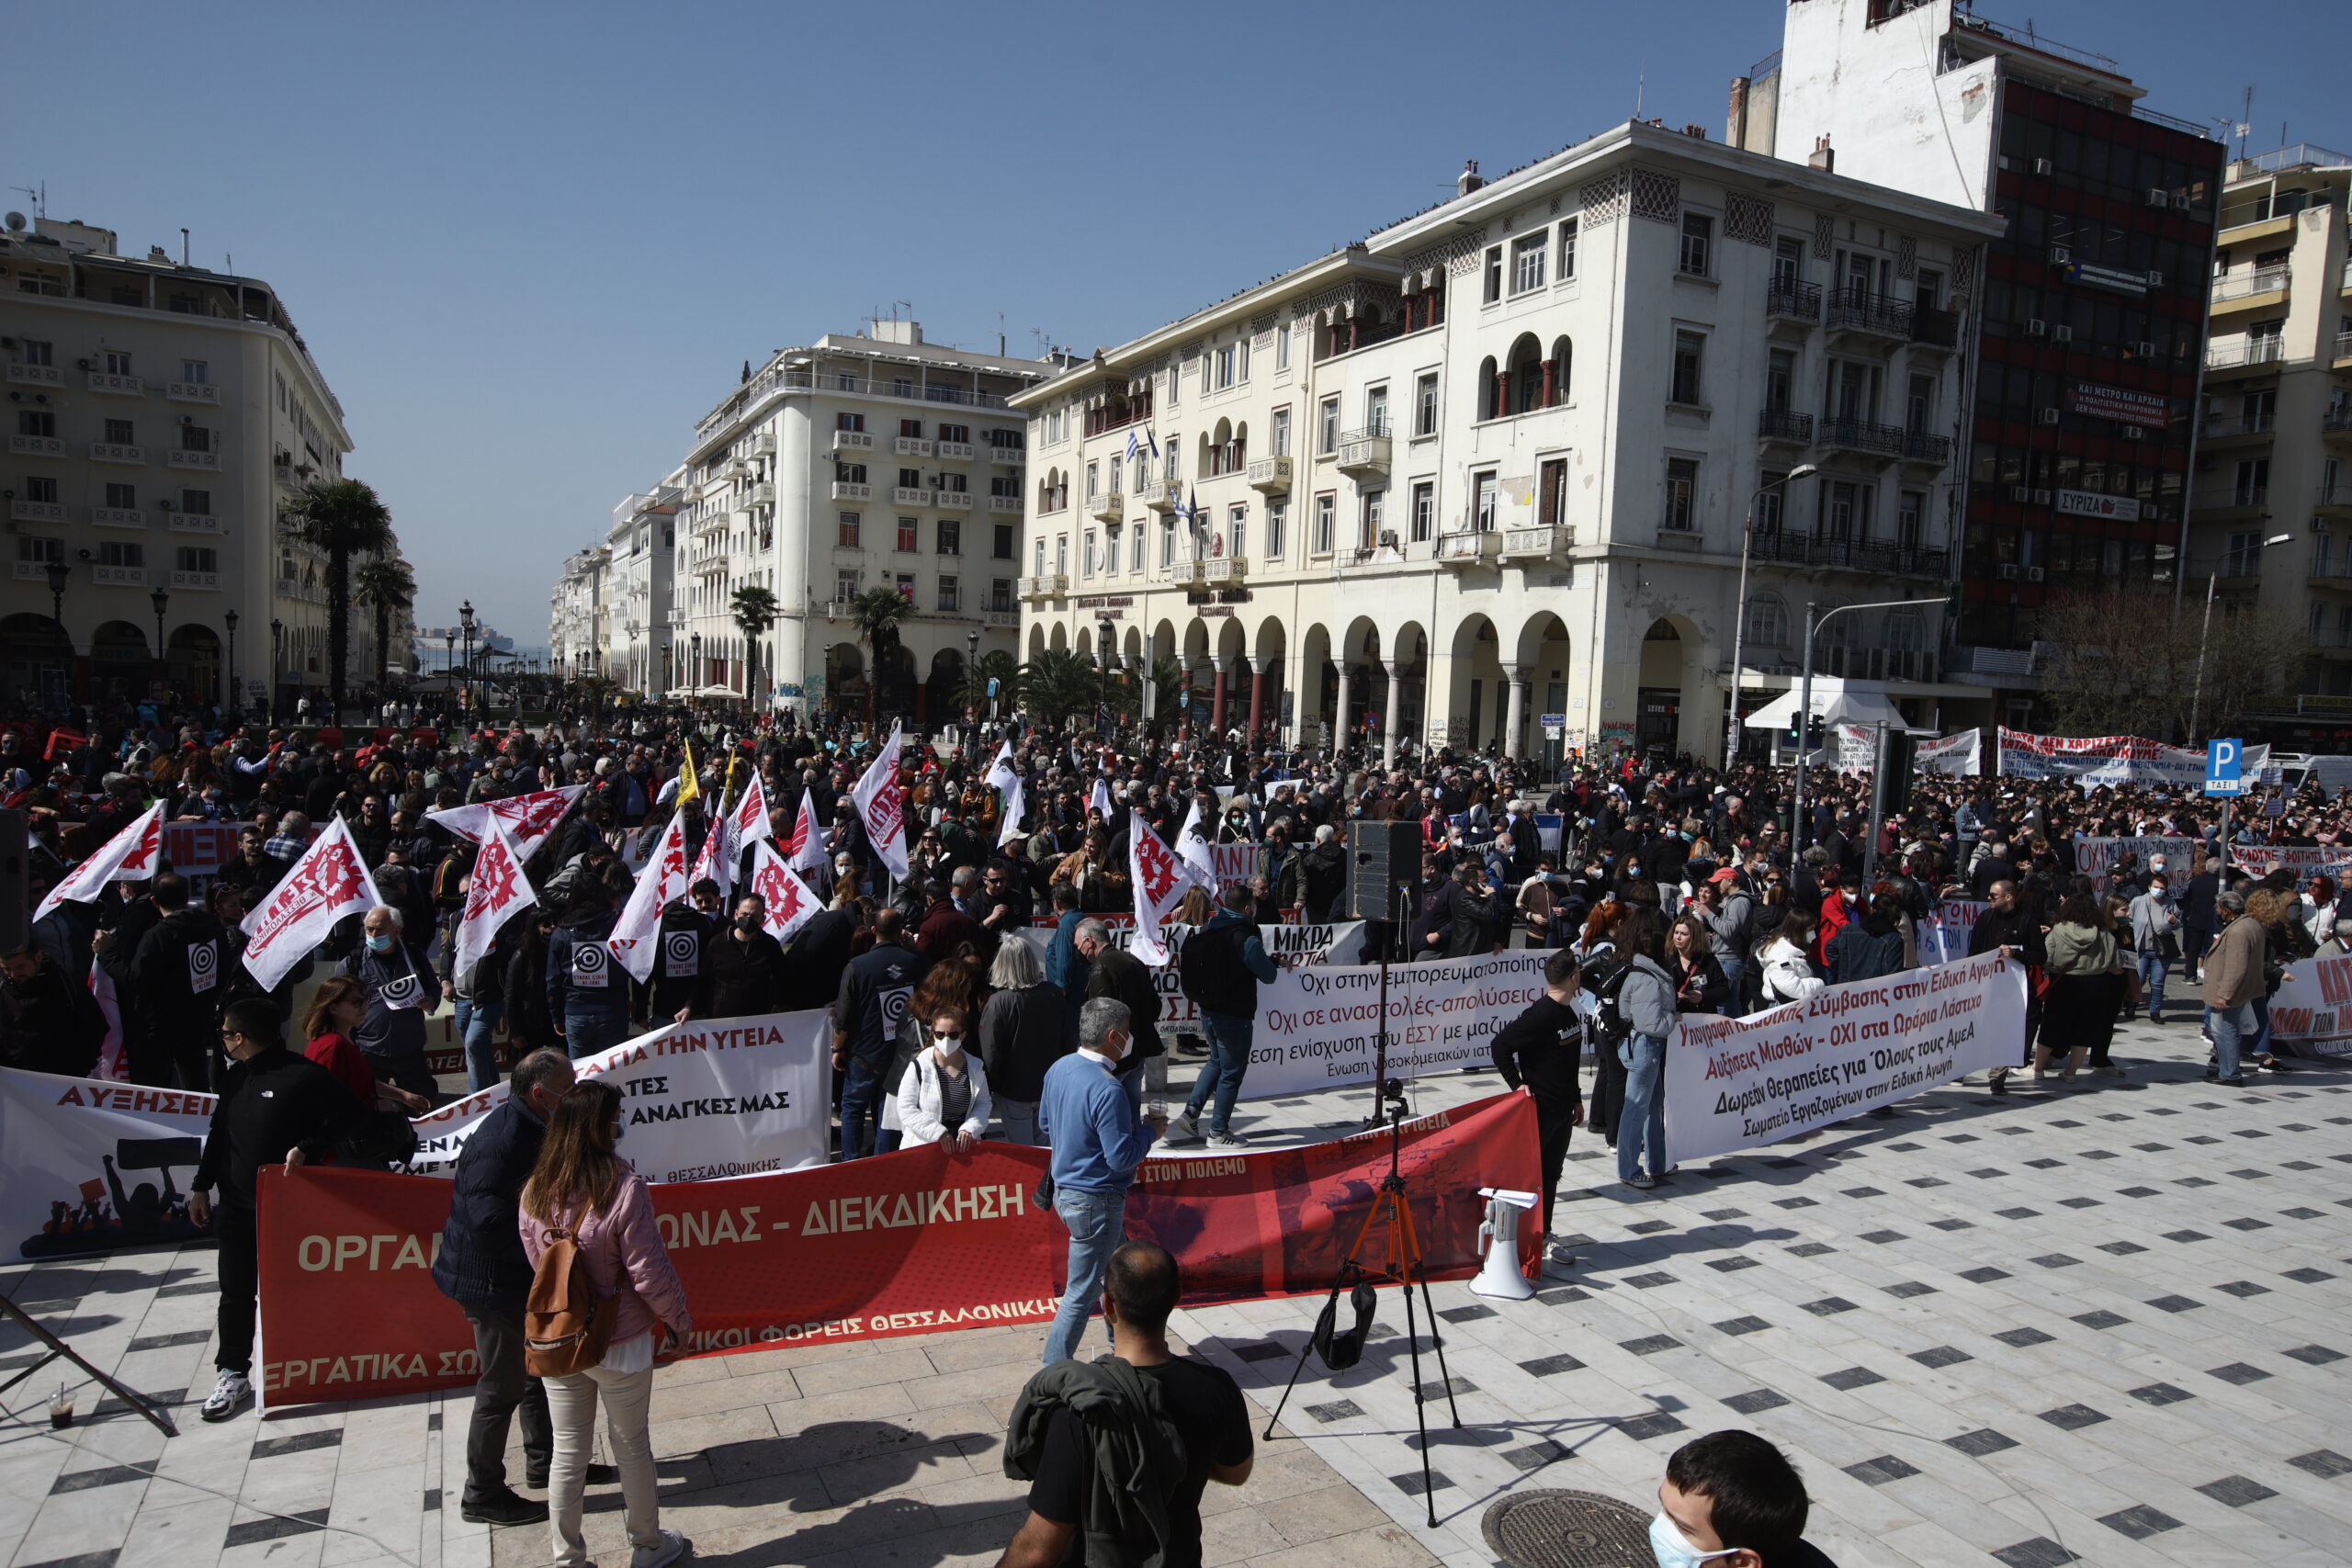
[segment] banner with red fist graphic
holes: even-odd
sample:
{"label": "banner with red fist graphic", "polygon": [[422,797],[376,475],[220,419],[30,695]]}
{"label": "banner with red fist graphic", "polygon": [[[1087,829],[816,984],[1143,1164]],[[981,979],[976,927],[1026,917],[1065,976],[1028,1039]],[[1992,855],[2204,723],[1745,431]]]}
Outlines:
{"label": "banner with red fist graphic", "polygon": [[[1046,1320],[1056,1312],[1069,1241],[1061,1223],[1029,1201],[1048,1157],[1045,1149],[989,1141],[964,1156],[932,1145],[791,1173],[653,1187],[657,1222],[695,1311],[689,1355]],[[261,1179],[259,1247],[263,1403],[277,1406],[466,1386],[479,1372],[468,1322],[429,1277],[453,1187],[445,1180],[374,1172],[269,1168]],[[1158,1240],[1177,1256],[1191,1305],[1327,1290],[1389,1169],[1389,1134],[1378,1130],[1330,1143],[1229,1156],[1148,1159],[1125,1206],[1129,1235]],[[1533,1102],[1517,1091],[1404,1124],[1400,1162],[1430,1279],[1464,1279],[1477,1270],[1481,1186],[1534,1190],[1541,1178]],[[1532,1264],[1540,1237],[1523,1235],[1521,1266]],[[1366,1252],[1385,1260],[1385,1235],[1374,1233]]]}

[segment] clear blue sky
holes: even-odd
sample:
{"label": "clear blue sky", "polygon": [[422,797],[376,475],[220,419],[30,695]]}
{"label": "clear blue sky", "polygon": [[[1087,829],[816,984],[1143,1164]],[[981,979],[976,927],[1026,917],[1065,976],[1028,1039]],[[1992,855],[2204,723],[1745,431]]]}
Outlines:
{"label": "clear blue sky", "polygon": [[[345,407],[356,446],[348,469],[385,493],[420,577],[419,624],[448,622],[461,595],[524,644],[545,640],[548,589],[562,555],[602,536],[615,501],[664,474],[742,363],[908,299],[932,339],[993,349],[1001,323],[1013,353],[1036,353],[1033,328],[1081,351],[1130,337],[1437,200],[1469,156],[1495,174],[1629,118],[1644,76],[1646,114],[1721,132],[1727,81],[1780,44],[1779,0],[1684,0],[1679,5],[615,5],[11,6],[11,89],[0,98],[0,185],[48,183],[51,214],[115,227],[134,254],[193,230],[195,255],[274,282]],[[2119,57],[2163,111],[2200,121],[2233,116],[2254,83],[2256,151],[2290,138],[2346,146],[2342,51],[2294,45],[2346,36],[2343,0],[2224,8],[2178,0],[2000,0],[1983,14]]]}

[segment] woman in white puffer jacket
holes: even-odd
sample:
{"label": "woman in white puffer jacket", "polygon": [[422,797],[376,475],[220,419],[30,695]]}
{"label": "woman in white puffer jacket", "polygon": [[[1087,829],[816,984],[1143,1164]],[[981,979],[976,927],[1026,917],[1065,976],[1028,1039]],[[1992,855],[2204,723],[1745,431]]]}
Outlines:
{"label": "woman in white puffer jacket", "polygon": [[1764,948],[1762,955],[1762,996],[1766,1009],[1806,998],[1823,988],[1826,982],[1815,974],[1807,954],[1816,929],[1815,919],[1800,910],[1791,910],[1777,935]]}
{"label": "woman in white puffer jacket", "polygon": [[917,1055],[902,1079],[896,1100],[903,1133],[903,1146],[912,1147],[930,1143],[946,1143],[953,1152],[967,1151],[985,1136],[991,1109],[986,1075],[977,1053],[965,1050],[969,1023],[962,1012],[945,1009],[932,1021],[931,1045]]}

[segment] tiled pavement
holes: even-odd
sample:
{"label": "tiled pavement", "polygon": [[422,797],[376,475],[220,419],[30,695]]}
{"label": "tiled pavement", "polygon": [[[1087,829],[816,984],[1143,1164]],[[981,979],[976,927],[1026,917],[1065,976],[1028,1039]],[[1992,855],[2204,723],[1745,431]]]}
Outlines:
{"label": "tiled pavement", "polygon": [[[2127,1029],[2118,1055],[2143,1067],[2128,1082],[1996,1099],[1948,1088],[1799,1144],[1709,1163],[1645,1195],[1623,1188],[1580,1134],[1560,1217],[1582,1260],[1530,1303],[1485,1303],[1458,1283],[1435,1287],[1464,1428],[1430,1405],[1438,1529],[1426,1529],[1395,1294],[1361,1366],[1337,1378],[1310,1366],[1277,1438],[1245,1489],[1211,1488],[1211,1563],[1490,1564],[1477,1519],[1510,1486],[1579,1487],[1648,1506],[1664,1457],[1690,1435],[1737,1423],[1789,1448],[1816,1496],[1815,1537],[1843,1564],[2340,1564],[2352,1562],[2352,1423],[2345,1400],[2352,1306],[2352,1073],[2312,1068],[2233,1092],[2199,1083],[2193,1026]],[[992,1330],[712,1359],[663,1371],[654,1403],[666,1521],[695,1538],[704,1561],[752,1566],[993,1562],[1022,1506],[996,1458],[1004,1412],[1034,1359],[1040,1329]],[[60,1435],[15,1423],[0,1428],[0,1563],[101,1568],[239,1563],[470,1567],[543,1561],[544,1527],[492,1533],[458,1519],[467,1398],[434,1395],[202,1426],[186,1404],[175,1440],[116,1410]],[[6,1271],[0,1286],[136,1387],[200,1393],[209,1383],[211,1258],[198,1251]],[[1177,1327],[1270,1411],[1315,1305],[1294,1300],[1185,1312]],[[1250,1107],[1258,1132],[1310,1134],[1361,1108],[1361,1093]],[[1491,1077],[1467,1073],[1418,1085],[1419,1111],[1495,1091]],[[591,1545],[619,1563],[616,1490],[592,1492]],[[36,1421],[53,1377],[8,1396]],[[0,1371],[27,1353],[0,1336]]]}

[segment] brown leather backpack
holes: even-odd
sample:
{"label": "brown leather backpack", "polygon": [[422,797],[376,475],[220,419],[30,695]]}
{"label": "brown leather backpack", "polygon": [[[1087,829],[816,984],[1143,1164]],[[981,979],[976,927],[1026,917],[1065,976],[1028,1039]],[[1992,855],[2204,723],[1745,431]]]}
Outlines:
{"label": "brown leather backpack", "polygon": [[601,1365],[611,1341],[618,1301],[598,1297],[584,1257],[578,1245],[575,1221],[572,1228],[549,1228],[535,1275],[525,1311],[526,1368],[530,1376],[541,1379],[582,1373]]}

